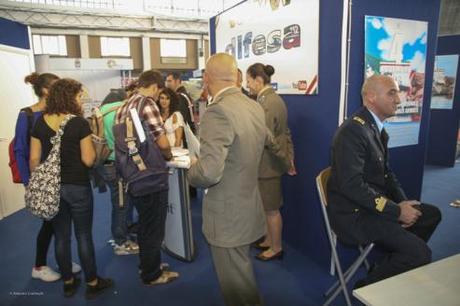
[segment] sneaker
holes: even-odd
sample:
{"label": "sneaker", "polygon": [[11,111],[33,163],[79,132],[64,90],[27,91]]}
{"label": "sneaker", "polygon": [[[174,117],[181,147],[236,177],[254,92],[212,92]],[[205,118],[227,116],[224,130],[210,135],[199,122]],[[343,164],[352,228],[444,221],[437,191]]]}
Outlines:
{"label": "sneaker", "polygon": [[[74,262],[72,262],[72,266],[71,269],[73,274],[77,274],[77,273],[81,272],[82,269],[80,265]],[[56,268],[59,272],[59,267],[57,266],[56,267]]]}
{"label": "sneaker", "polygon": [[32,272],[32,278],[37,279],[41,279],[42,281],[49,282],[53,282],[58,280],[61,278],[61,274],[51,269],[50,267],[46,266],[42,266],[40,267],[33,267]]}
{"label": "sneaker", "polygon": [[88,299],[92,299],[96,297],[104,291],[104,290],[113,286],[113,281],[110,279],[106,279],[98,277],[97,278],[97,284],[95,285],[91,285],[87,284],[86,292],[85,297]]}
{"label": "sneaker", "polygon": [[72,273],[75,274],[79,273],[82,270],[80,265],[74,262],[72,262]]}
{"label": "sneaker", "polygon": [[179,277],[179,273],[171,271],[163,271],[161,275],[156,279],[149,282],[144,282],[145,285],[150,286],[160,285],[169,283],[175,280]]}
{"label": "sneaker", "polygon": [[63,286],[64,292],[64,296],[67,297],[72,297],[76,292],[81,282],[81,280],[77,278],[74,278],[72,283],[67,284],[64,282]]}
{"label": "sneaker", "polygon": [[113,247],[115,255],[125,255],[138,254],[139,252],[139,247],[137,243],[133,242],[128,240],[129,241],[127,241],[121,245],[117,245],[117,244]]}

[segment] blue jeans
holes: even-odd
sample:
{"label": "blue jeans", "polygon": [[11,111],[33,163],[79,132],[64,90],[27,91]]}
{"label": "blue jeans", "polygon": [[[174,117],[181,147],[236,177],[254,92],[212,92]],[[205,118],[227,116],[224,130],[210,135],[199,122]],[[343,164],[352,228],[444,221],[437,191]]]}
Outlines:
{"label": "blue jeans", "polygon": [[52,220],[53,227],[55,234],[55,249],[56,259],[64,281],[71,279],[73,276],[72,272],[71,251],[71,226],[73,221],[75,234],[77,241],[78,251],[80,260],[85,276],[87,282],[94,280],[97,276],[95,255],[92,234],[93,208],[93,199],[91,185],[86,185],[61,184],[61,194],[59,212]]}
{"label": "blue jeans", "polygon": [[110,190],[112,207],[111,220],[111,229],[112,235],[114,240],[117,245],[121,245],[128,240],[127,217],[129,206],[127,197],[125,192],[123,193],[124,201],[124,205],[120,208],[119,193],[118,178],[117,178],[115,166],[111,164],[107,165],[104,165],[103,177]]}
{"label": "blue jeans", "polygon": [[130,199],[136,208],[139,214],[139,222],[138,239],[140,262],[141,276],[142,280],[146,283],[156,279],[161,276],[162,272],[160,268],[161,260],[161,246],[164,239],[165,231],[165,225],[168,203],[168,190],[149,194],[144,196],[136,197],[130,195]]}

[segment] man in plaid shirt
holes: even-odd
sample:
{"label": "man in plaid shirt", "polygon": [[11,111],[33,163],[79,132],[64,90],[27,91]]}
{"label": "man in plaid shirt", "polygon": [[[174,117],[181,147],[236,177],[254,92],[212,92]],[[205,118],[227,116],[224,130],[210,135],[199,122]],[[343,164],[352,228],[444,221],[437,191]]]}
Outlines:
{"label": "man in plaid shirt", "polygon": [[[166,271],[161,268],[161,253],[160,251],[164,236],[168,202],[168,190],[148,194],[144,196],[135,196],[129,195],[132,202],[139,213],[139,226],[138,237],[141,277],[145,285],[154,285],[167,283],[175,279],[179,276],[177,272],[170,271]],[[130,109],[136,108],[141,121],[147,122],[147,126],[146,137],[154,137],[155,142],[159,147],[165,159],[170,160],[172,156],[168,140],[165,134],[163,123],[158,107],[155,102],[158,97],[161,90],[164,86],[163,78],[160,72],[153,70],[149,70],[142,73],[139,78],[137,90],[128,101],[117,113],[117,122],[123,122],[128,115]]]}
{"label": "man in plaid shirt", "polygon": [[[139,84],[137,90],[131,97],[127,103],[122,106],[120,111],[117,114],[117,122],[121,122],[124,121],[129,113],[129,109],[136,108],[141,120],[148,122],[148,128],[162,151],[166,160],[170,160],[172,158],[169,143],[166,137],[162,119],[157,105],[155,101],[157,100],[164,83],[160,72],[154,70],[150,70],[142,73],[138,80]],[[144,101],[143,105],[139,102]],[[139,108],[143,106],[143,110]]]}

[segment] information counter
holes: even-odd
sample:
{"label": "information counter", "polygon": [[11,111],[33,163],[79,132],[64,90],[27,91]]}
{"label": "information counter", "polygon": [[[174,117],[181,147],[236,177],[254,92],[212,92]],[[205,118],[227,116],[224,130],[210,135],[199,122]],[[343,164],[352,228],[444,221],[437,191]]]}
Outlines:
{"label": "information counter", "polygon": [[187,169],[190,163],[186,150],[173,150],[174,160],[168,163],[169,168],[170,166],[169,181],[168,210],[166,221],[165,230],[164,248],[167,253],[176,258],[181,260],[190,262],[194,260],[195,252],[192,227],[191,209],[190,204],[189,185],[186,176]]}

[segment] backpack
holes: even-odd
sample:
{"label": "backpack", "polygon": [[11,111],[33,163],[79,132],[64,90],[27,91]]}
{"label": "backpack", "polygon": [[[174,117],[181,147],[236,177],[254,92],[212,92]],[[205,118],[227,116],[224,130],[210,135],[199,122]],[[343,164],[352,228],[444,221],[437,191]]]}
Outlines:
{"label": "backpack", "polygon": [[52,148],[45,161],[37,166],[31,174],[30,179],[25,191],[25,207],[34,215],[49,221],[59,212],[61,178],[61,141],[65,126],[76,115],[70,115],[69,113],[61,123],[56,135],[51,138]]}
{"label": "backpack", "polygon": [[[147,138],[141,143],[135,129],[132,116],[129,105],[125,108],[120,108],[117,112],[115,123],[113,127],[115,155],[115,164],[118,174],[125,186],[125,190],[134,196],[143,196],[148,194],[166,190],[169,188],[168,182],[169,176],[169,172],[159,147],[156,143],[152,134],[148,132],[147,123],[141,122]],[[119,122],[119,112],[124,109],[127,112],[125,121]],[[139,103],[138,111],[143,109],[145,99]]]}
{"label": "backpack", "polygon": [[[13,182],[16,183],[23,183],[20,174],[14,150],[15,142],[15,137],[14,137],[9,144],[8,150],[9,154],[9,162],[8,164],[11,170]],[[29,106],[25,108],[21,109],[20,112],[24,111],[25,113],[26,111],[28,125],[27,123],[27,137],[30,143],[30,136],[33,125],[34,115],[32,110]]]}
{"label": "backpack", "polygon": [[116,110],[122,105],[118,105],[110,108],[103,112],[97,107],[93,109],[92,115],[90,121],[90,126],[92,133],[91,137],[96,153],[96,158],[94,163],[94,167],[101,165],[106,161],[112,152],[107,143],[104,133],[104,116]]}

